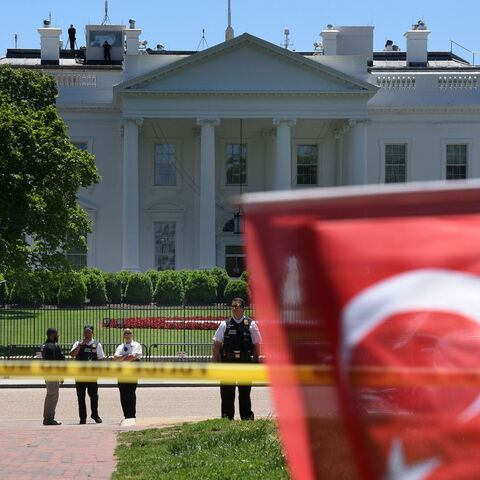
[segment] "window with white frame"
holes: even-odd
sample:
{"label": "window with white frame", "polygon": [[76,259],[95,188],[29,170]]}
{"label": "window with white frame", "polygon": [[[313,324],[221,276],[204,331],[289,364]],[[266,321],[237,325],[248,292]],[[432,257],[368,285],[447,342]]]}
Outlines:
{"label": "window with white frame", "polygon": [[[83,269],[81,268],[87,267],[87,249],[83,243],[80,239],[75,239],[73,248],[65,252],[67,260],[71,265],[73,270],[77,271]],[[68,240],[72,240],[71,236]]]}
{"label": "window with white frame", "polygon": [[176,185],[176,144],[171,144],[163,143],[161,144],[155,144],[155,171],[154,175],[155,181],[155,185],[164,186],[172,186]]}
{"label": "window with white frame", "polygon": [[243,247],[236,245],[225,245],[225,269],[230,277],[238,277],[242,274],[245,269],[245,255],[243,251]]}
{"label": "window with white frame", "polygon": [[467,144],[446,144],[446,180],[463,179],[467,179]]}
{"label": "window with white frame", "polygon": [[75,141],[71,143],[77,148],[82,151],[87,151],[88,149],[88,142],[75,142]]}
{"label": "window with white frame", "polygon": [[297,152],[296,185],[318,185],[318,150],[317,145],[297,145]]}
{"label": "window with white frame", "polygon": [[402,183],[406,182],[406,154],[407,148],[406,144],[385,144],[385,183]]}
{"label": "window with white frame", "polygon": [[226,144],[226,185],[245,185],[247,180],[247,144]]}
{"label": "window with white frame", "polygon": [[175,260],[176,228],[175,222],[154,222],[155,248],[155,266],[157,270],[175,270]]}

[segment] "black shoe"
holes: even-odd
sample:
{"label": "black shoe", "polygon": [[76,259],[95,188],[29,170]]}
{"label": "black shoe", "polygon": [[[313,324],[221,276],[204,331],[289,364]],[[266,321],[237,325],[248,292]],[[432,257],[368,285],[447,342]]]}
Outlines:
{"label": "black shoe", "polygon": [[86,419],[80,419],[79,424],[86,424]]}
{"label": "black shoe", "polygon": [[91,417],[97,424],[102,423],[102,419],[97,415],[98,416],[94,416],[92,415]]}
{"label": "black shoe", "polygon": [[43,424],[44,425],[61,425],[61,422],[58,422],[54,420],[50,420],[46,421],[44,419]]}

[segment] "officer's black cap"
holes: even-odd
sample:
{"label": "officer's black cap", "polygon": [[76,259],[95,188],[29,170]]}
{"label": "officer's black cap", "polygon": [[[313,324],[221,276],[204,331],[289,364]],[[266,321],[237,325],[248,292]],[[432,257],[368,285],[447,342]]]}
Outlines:
{"label": "officer's black cap", "polygon": [[47,329],[47,336],[48,338],[51,334],[58,333],[57,330],[57,329],[51,327]]}
{"label": "officer's black cap", "polygon": [[93,332],[94,328],[93,325],[89,324],[88,324],[84,326],[84,330],[89,330]]}

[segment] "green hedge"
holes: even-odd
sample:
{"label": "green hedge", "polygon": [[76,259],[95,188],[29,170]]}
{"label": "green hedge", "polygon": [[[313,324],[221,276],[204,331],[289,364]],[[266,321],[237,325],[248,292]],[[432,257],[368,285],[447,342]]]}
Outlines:
{"label": "green hedge", "polygon": [[126,303],[139,304],[150,304],[152,301],[153,292],[152,285],[151,281],[149,277],[143,274],[139,273],[135,273],[130,275],[125,292],[124,300]]}
{"label": "green hedge", "polygon": [[84,268],[79,272],[82,276],[86,286],[87,290],[87,297],[91,305],[105,305],[107,301],[107,295],[105,281],[102,273],[99,269],[93,268]]}
{"label": "green hedge", "polygon": [[248,285],[245,281],[241,280],[230,280],[225,289],[225,302],[231,303],[234,298],[242,298],[248,305],[249,301],[249,292]]}
{"label": "green hedge", "polygon": [[10,302],[15,304],[33,306],[44,304],[44,296],[39,279],[33,272],[27,272],[18,276],[15,280],[13,287],[10,292]]}
{"label": "green hedge", "polygon": [[217,293],[217,287],[214,278],[206,271],[194,270],[190,275],[186,283],[185,298],[188,303],[199,304],[207,304],[212,303],[215,301]]}
{"label": "green hedge", "polygon": [[122,300],[123,300],[129,279],[132,274],[133,273],[127,270],[123,270],[115,274],[118,278],[120,280],[122,291]]}
{"label": "green hedge", "polygon": [[181,276],[179,272],[172,270],[168,270],[159,272],[158,279],[153,296],[153,301],[160,305],[181,305],[184,299],[184,289]]}
{"label": "green hedge", "polygon": [[[8,303],[9,299],[9,293],[8,282],[5,282],[0,284],[0,304]],[[5,277],[0,272],[0,281],[6,280],[5,279]]]}
{"label": "green hedge", "polygon": [[224,292],[226,286],[230,280],[230,279],[226,270],[219,267],[215,267],[210,270],[210,275],[215,279],[217,286],[217,295],[215,301],[218,303],[222,303],[225,301]]}
{"label": "green hedge", "polygon": [[109,272],[104,272],[103,276],[105,284],[107,299],[111,302],[115,304],[121,303],[122,299],[122,287],[120,279],[116,274]]}
{"label": "green hedge", "polygon": [[60,282],[60,286],[58,294],[58,304],[61,306],[82,306],[85,302],[87,293],[87,289],[83,277],[80,273],[71,271],[61,276]]}

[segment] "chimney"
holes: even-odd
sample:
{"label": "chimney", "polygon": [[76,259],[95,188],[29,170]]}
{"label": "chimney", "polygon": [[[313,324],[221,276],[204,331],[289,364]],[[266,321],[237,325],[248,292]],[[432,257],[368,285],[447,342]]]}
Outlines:
{"label": "chimney", "polygon": [[139,52],[139,38],[142,31],[135,28],[135,19],[129,19],[129,28],[125,30],[126,40],[126,55],[137,55]]}
{"label": "chimney", "polygon": [[324,29],[320,34],[322,38],[323,47],[324,55],[328,56],[337,55],[337,38],[339,31],[335,29],[330,23],[325,31]]}
{"label": "chimney", "polygon": [[430,33],[423,20],[419,20],[417,24],[412,25],[412,29],[407,31],[404,35],[407,40],[407,66],[427,66],[428,54],[428,36]]}
{"label": "chimney", "polygon": [[50,28],[50,20],[44,20],[43,28],[38,28],[38,33],[40,34],[41,54],[41,64],[46,65],[58,65],[60,56],[60,37],[63,31],[59,28]]}

